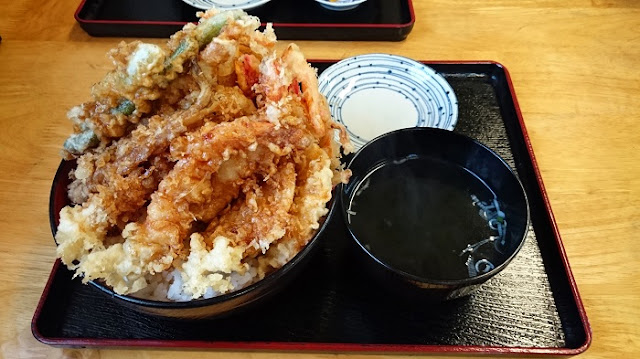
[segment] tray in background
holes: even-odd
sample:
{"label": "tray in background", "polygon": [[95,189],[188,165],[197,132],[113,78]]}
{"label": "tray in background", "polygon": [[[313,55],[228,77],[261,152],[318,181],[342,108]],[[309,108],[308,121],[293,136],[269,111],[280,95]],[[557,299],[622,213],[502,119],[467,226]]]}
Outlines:
{"label": "tray in background", "polygon": [[[459,120],[455,131],[475,138],[494,150],[514,168],[522,181],[530,201],[532,226],[522,250],[508,267],[469,297],[432,306],[419,307],[405,303],[386,295],[355,266],[342,216],[337,215],[331,218],[320,249],[301,274],[284,291],[246,312],[225,318],[196,321],[181,321],[154,317],[136,312],[113,301],[95,288],[71,279],[71,273],[57,260],[32,321],[32,330],[37,339],[49,345],[83,347],[146,347],[224,349],[254,349],[339,352],[350,351],[416,353],[550,354],[555,355],[573,355],[585,351],[591,342],[591,332],[540,177],[507,71],[499,63],[427,63],[446,78],[456,92],[459,104]],[[322,71],[333,61],[311,62]]]}
{"label": "tray in background", "polygon": [[[314,0],[273,0],[266,4],[247,11],[252,15],[258,16],[264,24],[268,22],[272,22],[277,36],[280,40],[334,40],[397,41],[404,40],[412,29],[415,21],[412,0],[370,0],[362,4],[355,9],[346,11],[334,11],[323,8]],[[89,34],[93,36],[136,37],[168,37],[183,27],[186,23],[197,21],[196,12],[202,11],[179,0],[82,0],[74,16],[79,25]]]}

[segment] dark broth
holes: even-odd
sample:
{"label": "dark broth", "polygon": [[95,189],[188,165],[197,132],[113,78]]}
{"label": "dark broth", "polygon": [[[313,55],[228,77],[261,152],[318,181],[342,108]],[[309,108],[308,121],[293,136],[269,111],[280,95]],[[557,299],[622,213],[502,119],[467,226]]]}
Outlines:
{"label": "dark broth", "polygon": [[[454,280],[467,278],[471,275],[467,264],[468,254],[460,255],[467,245],[477,243],[496,234],[479,214],[479,209],[473,205],[471,194],[483,201],[494,199],[494,195],[484,182],[464,168],[450,163],[423,157],[411,157],[374,168],[357,186],[351,198],[348,218],[355,236],[374,256],[389,266],[424,279]],[[498,254],[493,245],[489,242],[474,253],[474,262],[484,258],[497,265]]]}

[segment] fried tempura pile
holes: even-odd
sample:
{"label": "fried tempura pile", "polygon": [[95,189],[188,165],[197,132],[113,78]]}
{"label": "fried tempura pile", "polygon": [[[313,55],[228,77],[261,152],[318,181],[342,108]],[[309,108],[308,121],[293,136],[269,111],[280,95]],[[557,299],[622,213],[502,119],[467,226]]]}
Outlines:
{"label": "fried tempura pile", "polygon": [[[188,24],[163,46],[135,42],[121,45],[110,52],[116,68],[92,88],[92,100],[72,109],[68,115],[74,124],[74,133],[64,144],[63,157],[77,160],[77,168],[71,174],[69,197],[75,205],[62,208],[56,237],[58,257],[84,281],[101,280],[118,294],[132,294],[165,300],[187,300],[218,295],[238,289],[262,278],[288,261],[308,243],[325,214],[333,185],[348,180],[349,173],[340,167],[340,143],[347,153],[351,149],[344,129],[331,120],[326,100],[318,91],[316,74],[295,45],[289,45],[281,55],[275,52],[276,37],[270,26],[259,32],[260,20],[241,11],[221,12],[210,10],[201,14],[198,25]],[[335,140],[336,129],[341,143]]]}

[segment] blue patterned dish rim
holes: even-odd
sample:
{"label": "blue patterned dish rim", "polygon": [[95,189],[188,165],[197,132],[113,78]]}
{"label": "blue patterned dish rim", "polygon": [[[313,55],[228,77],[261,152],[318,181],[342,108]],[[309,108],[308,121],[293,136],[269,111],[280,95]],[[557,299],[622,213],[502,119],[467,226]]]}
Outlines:
{"label": "blue patterned dish rim", "polygon": [[362,3],[367,0],[338,0],[334,1],[328,0],[314,0],[317,2],[323,7],[332,10],[342,11],[345,10],[350,10],[355,8]]}
{"label": "blue patterned dish rim", "polygon": [[358,149],[377,136],[402,128],[417,127],[432,127],[453,131],[458,119],[458,102],[454,91],[444,77],[431,68],[419,62],[405,57],[388,54],[365,54],[344,59],[323,71],[319,77],[319,91],[327,97],[333,119],[346,127],[354,147]]}

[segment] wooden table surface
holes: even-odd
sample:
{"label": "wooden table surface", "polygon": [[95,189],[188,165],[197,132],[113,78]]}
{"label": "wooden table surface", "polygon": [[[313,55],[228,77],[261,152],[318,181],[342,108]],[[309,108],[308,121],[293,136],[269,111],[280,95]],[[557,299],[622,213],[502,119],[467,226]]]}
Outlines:
{"label": "wooden table surface", "polygon": [[[400,42],[297,42],[309,58],[340,58],[370,52],[386,52],[426,60],[496,60],[510,70],[523,115],[564,244],[593,329],[593,344],[580,358],[631,358],[640,355],[640,245],[636,235],[640,229],[640,9],[640,2],[633,0],[563,0],[476,1],[414,0],[417,22],[407,41]],[[72,18],[79,1],[0,0],[0,153],[0,237],[2,270],[0,274],[0,356],[11,358],[172,358],[176,356],[207,358],[275,358],[378,357],[343,354],[300,354],[139,350],[91,350],[57,349],[40,344],[31,336],[30,321],[56,255],[48,223],[48,193],[59,159],[59,148],[71,129],[65,114],[70,107],[88,99],[90,85],[100,79],[110,67],[104,53],[122,39],[89,37]]]}

